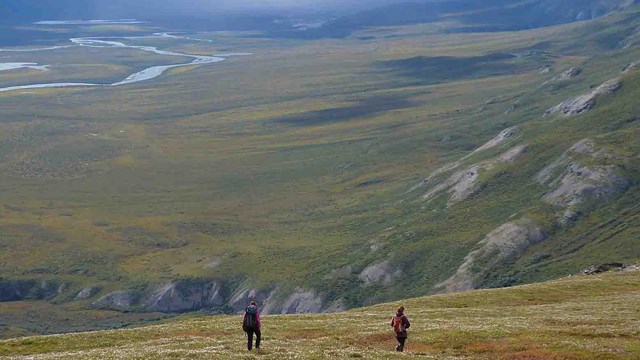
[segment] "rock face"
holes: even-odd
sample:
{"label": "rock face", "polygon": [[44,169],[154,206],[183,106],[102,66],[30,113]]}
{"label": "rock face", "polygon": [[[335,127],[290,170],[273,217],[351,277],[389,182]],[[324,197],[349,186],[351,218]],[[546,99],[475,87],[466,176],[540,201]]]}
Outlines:
{"label": "rock face", "polygon": [[621,41],[618,45],[618,47],[625,49],[635,46],[639,45],[640,43],[640,26],[634,30],[632,34],[631,34]]}
{"label": "rock face", "polygon": [[224,305],[225,300],[222,294],[222,287],[216,282],[195,283],[192,281],[177,281],[162,285],[155,290],[145,303],[145,308],[152,311],[171,313],[178,313],[191,311],[206,308],[216,307]]}
{"label": "rock face", "polygon": [[[137,295],[127,291],[116,291],[100,298],[91,305],[95,308],[128,311],[143,309],[149,311],[167,313],[182,313],[204,309],[243,312],[250,301],[256,301],[261,308],[263,314],[321,313],[324,306],[323,297],[312,290],[299,289],[285,297],[278,296],[277,289],[251,289],[241,288],[229,296],[224,285],[217,281],[198,279],[187,279],[174,281],[148,289]],[[333,304],[332,309],[339,312],[342,308],[339,304]],[[81,291],[78,295],[86,296],[89,292],[88,288]]]}
{"label": "rock face", "polygon": [[563,102],[549,109],[545,112],[545,116],[548,115],[561,114],[564,116],[575,116],[591,110],[595,107],[597,98],[603,96],[611,95],[619,89],[622,85],[622,80],[618,78],[607,81],[602,84],[589,93],[581,95],[575,98]]}
{"label": "rock face", "polygon": [[[622,169],[617,165],[611,164],[612,156],[590,139],[584,139],[574,145],[553,163],[545,168],[536,175],[536,181],[553,189],[543,196],[543,201],[556,206],[566,208],[560,222],[576,221],[580,212],[579,206],[589,200],[605,201],[616,195],[620,194],[626,191],[630,185],[630,181],[621,175]],[[581,157],[591,158],[590,162],[601,163],[597,165],[588,165],[581,165]]]}
{"label": "rock face", "polygon": [[335,281],[335,280],[348,278],[352,276],[354,272],[352,266],[349,265],[344,267],[332,270],[332,271],[323,278],[326,280],[331,280]]}
{"label": "rock face", "polygon": [[[462,161],[477,153],[499,146],[511,139],[518,133],[518,127],[514,126],[503,130],[495,137],[475,150],[470,154],[464,157],[459,161],[444,165],[433,172],[418,184],[410,189],[408,192],[412,192],[428,185],[437,177],[445,173],[456,169],[460,167],[462,163]],[[447,185],[439,188],[434,194],[453,186],[451,185]],[[466,170],[451,177],[454,178],[460,177],[464,175],[463,173],[468,171],[469,169]],[[429,193],[428,193],[423,197],[427,200],[430,198]],[[454,179],[453,183],[458,183]]]}
{"label": "rock face", "polygon": [[577,67],[572,67],[564,71],[559,75],[550,80],[550,82],[557,82],[566,81],[576,77],[581,74],[583,70],[581,68]]}
{"label": "rock face", "polygon": [[359,277],[365,284],[365,286],[380,285],[387,286],[391,284],[394,277],[398,276],[402,272],[399,270],[394,271],[391,269],[391,265],[389,261],[385,261],[380,263],[372,265],[366,268],[360,273]]}
{"label": "rock face", "polygon": [[523,253],[527,248],[546,239],[545,233],[530,220],[525,218],[517,222],[512,222],[504,224],[485,236],[485,238],[478,244],[478,248],[468,254],[465,258],[463,263],[458,269],[454,275],[436,287],[447,292],[464,291],[474,289],[476,285],[476,281],[481,278],[485,270],[496,265],[503,260]]}
{"label": "rock face", "polygon": [[577,76],[582,73],[582,69],[578,67],[572,67],[562,73],[556,80],[561,81],[563,81],[571,79]]}
{"label": "rock face", "polygon": [[513,137],[517,134],[518,128],[516,127],[510,127],[500,132],[497,136],[486,143],[474,151],[475,153],[493,148],[499,146],[509,139]]}
{"label": "rock face", "polygon": [[239,311],[243,311],[249,303],[251,301],[256,301],[259,305],[264,303],[266,308],[270,309],[269,303],[272,303],[271,299],[273,294],[274,294],[274,290],[270,289],[251,289],[241,288],[234,293],[231,297],[229,304],[234,310]]}
{"label": "rock face", "polygon": [[12,281],[8,280],[0,279],[0,302],[17,301],[23,300],[27,298],[29,292],[33,289],[35,285],[35,281]]}
{"label": "rock face", "polygon": [[629,185],[629,181],[621,176],[616,175],[617,166],[600,166],[592,167],[582,166],[577,163],[570,163],[558,180],[553,183],[558,187],[543,196],[544,201],[557,206],[569,207],[583,203],[587,198],[602,199],[607,199],[614,195],[625,191]]}
{"label": "rock face", "polygon": [[344,300],[342,299],[338,299],[329,305],[324,311],[326,313],[335,313],[342,312],[347,310],[347,307]]}
{"label": "rock face", "polygon": [[583,270],[582,273],[586,275],[593,275],[610,271],[622,271],[631,265],[626,265],[622,263],[608,263],[602,264],[597,266],[593,265],[588,268]]}
{"label": "rock face", "polygon": [[314,313],[318,313],[322,311],[323,303],[322,299],[318,295],[311,291],[307,291],[299,289],[287,298],[282,307],[281,314],[291,314]]}
{"label": "rock face", "polygon": [[528,150],[527,146],[523,145],[520,145],[515,147],[500,155],[498,159],[500,163],[508,163],[513,162],[524,153]]}
{"label": "rock face", "polygon": [[116,291],[104,296],[96,301],[97,302],[92,303],[92,307],[97,308],[103,309],[124,310],[128,310],[134,303],[134,297],[131,293],[124,291]]}
{"label": "rock face", "polygon": [[96,286],[91,286],[83,289],[75,296],[75,300],[85,300],[90,298],[96,295],[101,291],[100,287]]}
{"label": "rock face", "polygon": [[622,70],[622,72],[620,73],[624,74],[628,73],[632,71],[636,70],[638,64],[635,62],[633,62],[629,64]]}
{"label": "rock face", "polygon": [[51,299],[59,295],[64,291],[66,284],[57,281],[45,280],[12,280],[0,278],[0,302],[18,301],[27,300],[44,300]]}
{"label": "rock face", "polygon": [[477,191],[477,183],[481,172],[489,170],[502,163],[509,163],[514,161],[528,149],[525,145],[520,145],[513,148],[493,159],[475,164],[464,170],[456,172],[447,179],[434,187],[423,196],[423,200],[427,201],[431,201],[437,196],[445,191],[449,194],[449,199],[446,206],[451,206],[466,199]]}

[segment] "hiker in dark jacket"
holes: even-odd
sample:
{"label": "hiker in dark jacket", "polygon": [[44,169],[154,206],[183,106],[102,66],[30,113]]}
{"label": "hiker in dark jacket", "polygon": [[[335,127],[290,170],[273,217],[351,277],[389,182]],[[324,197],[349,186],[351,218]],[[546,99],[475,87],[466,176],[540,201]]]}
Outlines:
{"label": "hiker in dark jacket", "polygon": [[404,314],[405,307],[401,306],[391,320],[391,325],[394,329],[394,333],[398,342],[396,347],[396,351],[401,352],[404,350],[405,343],[408,336],[407,330],[411,325],[408,319]]}
{"label": "hiker in dark jacket", "polygon": [[261,337],[261,326],[260,315],[258,307],[256,301],[251,301],[250,305],[246,308],[245,313],[243,319],[243,329],[246,334],[247,332],[248,340],[247,347],[250,352],[253,346],[253,337],[255,332],[256,338],[255,347],[258,351],[260,347]]}

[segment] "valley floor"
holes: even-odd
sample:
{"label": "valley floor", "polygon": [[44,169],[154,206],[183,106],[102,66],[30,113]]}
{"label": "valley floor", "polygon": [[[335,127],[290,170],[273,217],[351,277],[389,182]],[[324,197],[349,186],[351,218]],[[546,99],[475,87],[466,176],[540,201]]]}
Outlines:
{"label": "valley floor", "polygon": [[244,347],[246,339],[240,331],[240,317],[201,317],[142,328],[23,338],[0,342],[0,359],[300,359],[355,358],[384,359],[398,357],[409,357],[442,359],[640,359],[640,271],[590,276],[574,276],[551,282],[496,290],[483,290],[411,299],[403,302],[412,323],[407,353],[400,355],[393,352],[394,342],[388,320],[399,303],[384,304],[337,314],[286,316],[268,316],[263,319],[263,349],[257,353],[248,353]]}

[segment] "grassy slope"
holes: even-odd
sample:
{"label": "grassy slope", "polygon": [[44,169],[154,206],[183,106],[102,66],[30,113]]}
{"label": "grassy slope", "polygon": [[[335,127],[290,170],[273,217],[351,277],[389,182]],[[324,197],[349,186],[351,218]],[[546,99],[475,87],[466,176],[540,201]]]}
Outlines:
{"label": "grassy slope", "polygon": [[[550,282],[497,290],[484,290],[411,299],[402,302],[412,322],[406,357],[456,359],[637,359],[640,354],[640,272],[613,273],[596,276],[576,276]],[[263,319],[264,340],[261,352],[251,356],[245,352],[238,316],[195,318],[142,328],[28,338],[0,341],[0,359],[148,359],[157,358],[224,359],[247,358],[281,359],[366,358],[376,359],[393,358],[394,341],[387,321],[400,303],[390,303],[351,311],[344,313],[307,316],[268,316]]]}
{"label": "grassy slope", "polygon": [[[481,238],[515,213],[527,212],[547,220],[553,211],[539,205],[544,188],[530,183],[530,177],[580,139],[592,135],[633,157],[639,152],[634,143],[638,122],[624,122],[638,113],[639,81],[632,73],[620,93],[603,103],[592,113],[566,121],[540,117],[545,109],[614,76],[625,64],[640,58],[638,49],[614,50],[608,48],[637,23],[637,13],[581,24],[515,33],[471,34],[440,34],[425,26],[366,30],[375,40],[346,39],[311,42],[272,40],[232,34],[209,34],[216,46],[164,40],[148,45],[202,52],[251,51],[254,56],[233,58],[220,64],[176,70],[152,83],[117,89],[41,90],[36,94],[0,94],[0,202],[0,273],[9,278],[55,278],[72,284],[61,301],[72,300],[75,291],[86,285],[102,285],[102,293],[187,276],[222,278],[239,284],[247,274],[255,287],[277,282],[291,287],[312,285],[331,299],[342,297],[351,306],[401,297],[396,290],[379,287],[360,288],[356,273],[369,265],[389,258],[407,274],[398,284],[409,288],[411,297],[433,292],[433,285],[447,278]],[[606,223],[630,206],[638,196],[634,188],[625,201],[612,203],[571,229],[558,231],[553,240],[538,246],[515,265],[495,270],[498,275],[529,281],[571,273],[590,263],[638,259],[636,210],[632,209],[625,229],[614,234],[590,234],[586,229]],[[530,152],[511,167],[485,176],[484,191],[447,211],[437,206],[427,208],[404,192],[439,166],[463,157],[508,126],[522,124],[523,132],[517,140],[529,140]],[[434,82],[427,73],[413,71],[414,61],[396,61],[424,57],[474,57],[540,48],[555,55],[484,63],[471,73],[453,73]],[[586,69],[581,77],[553,90],[538,88],[541,83],[572,65]],[[322,280],[332,269],[353,264],[355,273],[332,283]],[[123,54],[133,69],[146,61],[143,56]],[[539,255],[560,254],[541,265],[530,261]],[[551,63],[554,73],[542,76],[536,70]],[[480,111],[489,98],[507,98]],[[469,163],[495,155],[498,151],[468,159]],[[633,160],[629,167],[635,181],[640,181]],[[504,112],[516,100],[521,102],[514,113]],[[379,243],[380,251],[370,252],[371,241]],[[429,66],[447,67],[442,58]],[[217,268],[206,266],[221,259]],[[577,246],[563,247],[571,239]]]}

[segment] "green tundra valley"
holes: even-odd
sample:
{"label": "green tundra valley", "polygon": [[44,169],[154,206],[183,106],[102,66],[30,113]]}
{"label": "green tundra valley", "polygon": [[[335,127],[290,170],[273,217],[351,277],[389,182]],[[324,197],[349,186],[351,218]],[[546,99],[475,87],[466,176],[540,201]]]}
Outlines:
{"label": "green tundra valley", "polygon": [[[350,2],[274,1],[269,11],[261,1],[242,0],[232,9],[206,1],[159,1],[155,9],[142,0],[104,2],[71,0],[55,5],[39,0],[9,1],[1,7],[0,68],[0,359],[299,358],[394,358],[395,339],[387,321],[402,304],[413,324],[404,356],[444,359],[638,359],[640,350],[640,3],[632,0],[439,0]],[[258,353],[246,353],[239,316],[252,299],[258,303],[264,321],[264,345]]]}

